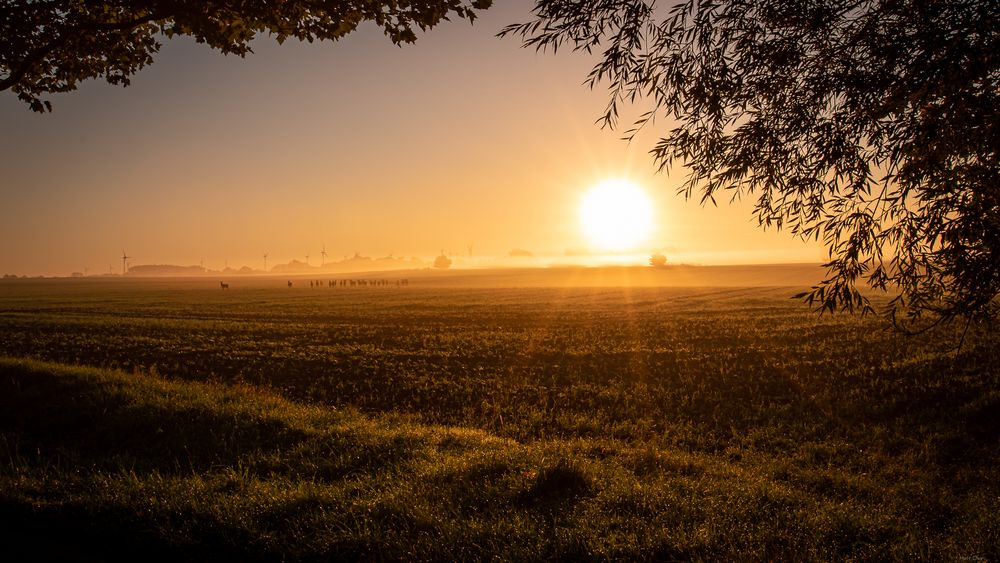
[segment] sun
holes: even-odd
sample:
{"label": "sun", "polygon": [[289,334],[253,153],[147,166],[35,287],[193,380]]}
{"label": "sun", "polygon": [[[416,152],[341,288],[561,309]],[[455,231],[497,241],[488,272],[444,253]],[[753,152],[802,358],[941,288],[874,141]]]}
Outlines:
{"label": "sun", "polygon": [[589,189],[583,198],[579,210],[579,215],[582,229],[595,250],[618,252],[632,250],[646,241],[651,233],[653,225],[653,206],[645,192],[633,182],[623,179],[608,179]]}

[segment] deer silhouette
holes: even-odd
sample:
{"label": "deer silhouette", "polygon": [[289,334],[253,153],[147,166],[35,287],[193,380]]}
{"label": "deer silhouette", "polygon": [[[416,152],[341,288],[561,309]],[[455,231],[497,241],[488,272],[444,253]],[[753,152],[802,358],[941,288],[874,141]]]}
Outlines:
{"label": "deer silhouette", "polygon": [[224,290],[229,288],[229,284],[220,281],[220,288]]}

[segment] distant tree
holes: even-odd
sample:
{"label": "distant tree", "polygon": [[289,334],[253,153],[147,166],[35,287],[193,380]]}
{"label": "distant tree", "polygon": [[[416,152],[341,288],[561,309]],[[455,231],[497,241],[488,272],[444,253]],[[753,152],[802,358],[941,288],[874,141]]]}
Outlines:
{"label": "distant tree", "polygon": [[1000,1],[971,0],[685,0],[663,7],[638,0],[537,0],[532,21],[507,27],[500,35],[514,35],[538,50],[565,48],[600,53],[587,81],[591,88],[607,84],[610,100],[600,124],[617,129],[622,105],[637,105],[637,120],[623,132],[626,138],[665,117],[667,126],[651,154],[662,171],[678,163],[688,170],[679,193],[713,203],[723,194],[730,199],[754,198],[756,219],[762,227],[785,228],[806,239],[822,240],[829,251],[828,277],[801,297],[822,310],[872,310],[858,284],[898,292],[885,311],[896,321],[934,321],[996,317],[1000,283]]}
{"label": "distant tree", "polygon": [[649,260],[649,264],[654,267],[664,267],[667,262],[666,256],[661,253],[657,252],[657,253],[652,254]]}
{"label": "distant tree", "polygon": [[452,265],[452,260],[442,252],[439,256],[436,257],[433,264],[434,268],[443,269],[447,269]]}
{"label": "distant tree", "polygon": [[473,21],[478,10],[486,10],[493,0],[285,0],[273,2],[226,0],[142,0],[138,1],[16,0],[0,2],[0,91],[10,90],[37,112],[51,110],[51,103],[42,99],[45,94],[75,90],[81,80],[102,77],[112,84],[128,85],[132,74],[151,63],[160,46],[158,36],[187,35],[224,53],[244,56],[251,52],[250,41],[259,34],[270,34],[280,43],[290,38],[308,41],[338,39],[353,31],[362,22],[373,21],[396,45],[416,41],[415,29],[426,30],[452,16]]}

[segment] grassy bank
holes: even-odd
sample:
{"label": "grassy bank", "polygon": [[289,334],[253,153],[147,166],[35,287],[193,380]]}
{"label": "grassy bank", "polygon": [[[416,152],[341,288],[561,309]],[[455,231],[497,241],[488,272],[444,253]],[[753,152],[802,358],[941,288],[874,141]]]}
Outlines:
{"label": "grassy bank", "polygon": [[960,412],[940,412],[921,429],[845,440],[841,435],[787,445],[783,452],[740,445],[709,452],[610,438],[557,437],[519,442],[478,430],[421,424],[408,415],[363,415],[349,409],[298,404],[253,387],[167,380],[160,376],[5,358],[0,361],[0,531],[9,559],[128,559],[133,557],[196,560],[225,558],[310,560],[329,559],[695,559],[950,560],[997,557],[1000,531],[995,515],[1000,505],[996,411],[1000,398],[995,391],[969,400]]}

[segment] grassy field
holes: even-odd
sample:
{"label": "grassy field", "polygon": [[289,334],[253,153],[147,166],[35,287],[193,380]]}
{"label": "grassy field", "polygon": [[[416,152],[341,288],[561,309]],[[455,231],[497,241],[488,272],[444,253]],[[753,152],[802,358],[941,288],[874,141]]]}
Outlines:
{"label": "grassy field", "polygon": [[[161,554],[168,559],[631,559],[996,560],[1000,554],[1000,358],[998,337],[973,329],[958,352],[959,326],[908,338],[894,333],[878,318],[816,315],[788,297],[802,287],[734,287],[749,271],[674,271],[658,279],[649,270],[414,275],[407,287],[309,288],[307,280],[253,279],[220,291],[217,280],[14,280],[0,288],[0,443],[0,518],[6,519],[4,545],[20,556],[88,554],[98,559]],[[801,271],[769,270],[763,279],[799,283]]]}

